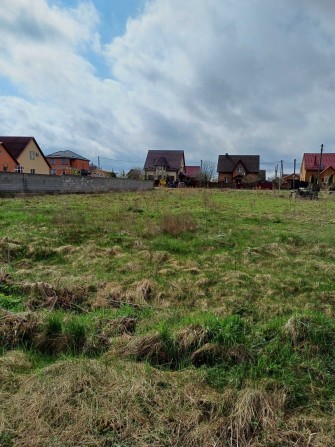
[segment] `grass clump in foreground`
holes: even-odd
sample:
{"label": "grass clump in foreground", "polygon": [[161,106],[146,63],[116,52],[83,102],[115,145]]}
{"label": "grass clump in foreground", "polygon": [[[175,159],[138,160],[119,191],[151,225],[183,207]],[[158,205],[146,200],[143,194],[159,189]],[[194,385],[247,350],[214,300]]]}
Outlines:
{"label": "grass clump in foreground", "polygon": [[335,349],[334,230],[335,202],[330,194],[315,202],[293,200],[284,194],[239,191],[161,190],[143,193],[126,193],[117,195],[46,197],[6,199],[1,202],[0,241],[0,444],[6,446],[141,446],[148,445],[257,447],[300,446],[332,446],[334,437]]}

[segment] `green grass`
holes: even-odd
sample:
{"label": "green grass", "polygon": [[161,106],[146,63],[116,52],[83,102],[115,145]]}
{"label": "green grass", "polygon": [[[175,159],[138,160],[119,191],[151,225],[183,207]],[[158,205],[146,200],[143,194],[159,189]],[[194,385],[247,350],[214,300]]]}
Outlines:
{"label": "green grass", "polygon": [[[4,359],[17,349],[25,353],[30,363],[23,375],[42,374],[59,361],[69,364],[74,359],[94,359],[102,364],[111,359],[112,364],[125,361],[131,368],[144,368],[141,374],[159,375],[159,385],[148,401],[157,399],[159,387],[179,387],[167,384],[172,376],[194,389],[201,388],[205,394],[223,399],[251,389],[273,396],[284,395],[278,425],[287,434],[295,418],[316,418],[321,425],[313,429],[320,435],[331,432],[328,419],[334,416],[335,370],[335,253],[335,200],[328,194],[317,201],[291,200],[286,192],[187,190],[157,190],[148,192],[83,196],[49,196],[1,200],[0,233],[0,348]],[[275,445],[263,430],[249,439],[250,445]],[[0,441],[15,444],[16,440],[5,431]],[[133,331],[127,332],[126,325],[129,318],[135,321]],[[37,322],[26,328],[25,315]],[[158,432],[158,445],[166,445]],[[11,323],[8,319],[17,317],[24,320]],[[280,439],[277,445],[294,445]],[[228,405],[224,414],[235,414]],[[16,384],[12,391],[13,397],[20,385]],[[323,437],[319,445],[329,445]],[[7,389],[12,389],[9,375]]]}

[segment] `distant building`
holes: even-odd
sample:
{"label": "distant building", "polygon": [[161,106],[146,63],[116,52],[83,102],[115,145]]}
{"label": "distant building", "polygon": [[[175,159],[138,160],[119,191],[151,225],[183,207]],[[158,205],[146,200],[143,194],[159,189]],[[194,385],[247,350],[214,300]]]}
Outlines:
{"label": "distant building", "polygon": [[10,136],[0,136],[0,171],[5,172],[30,173],[31,174],[50,174],[50,166],[40,147],[37,143],[34,137]]}
{"label": "distant building", "polygon": [[301,181],[309,182],[313,183],[317,181],[318,176],[320,173],[320,181],[323,183],[328,183],[330,179],[334,179],[335,169],[335,153],[323,153],[320,165],[320,153],[304,153],[301,166],[300,177]]}
{"label": "distant building", "polygon": [[300,175],[296,173],[297,174],[291,173],[293,174],[284,174],[281,180],[283,184],[284,183],[287,183],[295,181],[299,181],[300,179]]}
{"label": "distant building", "polygon": [[58,151],[51,154],[47,155],[47,159],[51,167],[51,174],[55,175],[70,174],[76,174],[84,171],[88,172],[90,169],[89,160],[86,158],[74,152],[69,150],[63,151]]}
{"label": "distant building", "polygon": [[185,162],[184,151],[180,150],[149,150],[147,156],[144,167],[145,179],[152,180],[162,180],[179,181],[179,174],[185,174]]}
{"label": "distant building", "polygon": [[217,169],[219,182],[228,183],[234,183],[237,185],[248,182],[256,182],[261,179],[261,177],[265,179],[265,172],[260,171],[260,155],[230,155],[227,153],[224,155],[219,155]]}
{"label": "distant building", "polygon": [[185,169],[185,174],[188,178],[193,179],[195,179],[200,175],[201,171],[201,167],[199,166],[186,166]]}

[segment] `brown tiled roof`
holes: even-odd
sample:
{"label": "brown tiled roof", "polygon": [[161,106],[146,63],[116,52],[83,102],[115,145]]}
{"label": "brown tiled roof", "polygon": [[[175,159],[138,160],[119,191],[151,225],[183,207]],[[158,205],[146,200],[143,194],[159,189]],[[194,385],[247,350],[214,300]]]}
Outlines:
{"label": "brown tiled roof", "polygon": [[0,141],[3,142],[8,151],[11,155],[13,158],[17,159],[29,143],[33,137],[26,137],[6,136],[0,136]]}
{"label": "brown tiled roof", "polygon": [[162,158],[165,158],[164,163],[165,164],[167,163],[168,168],[172,170],[178,170],[181,166],[182,160],[184,160],[184,151],[180,150],[149,150],[147,156],[144,167],[145,170],[152,170],[158,165]]}
{"label": "brown tiled roof", "polygon": [[244,165],[248,173],[259,173],[260,159],[260,155],[232,155],[227,154],[223,155],[219,155],[218,159],[217,172],[222,173],[232,173],[237,164],[240,162]]}
{"label": "brown tiled roof", "polygon": [[0,146],[2,146],[5,151],[6,151],[16,164],[18,164],[18,163],[15,157],[13,157],[13,156],[7,148],[5,144],[1,141],[1,136],[0,139]]}
{"label": "brown tiled roof", "polygon": [[32,139],[35,143],[41,153],[41,154],[49,167],[51,167],[49,163],[36,141],[34,137],[28,136],[30,137],[20,136],[0,136],[0,140],[5,146],[7,150],[13,158],[17,160],[18,158]]}

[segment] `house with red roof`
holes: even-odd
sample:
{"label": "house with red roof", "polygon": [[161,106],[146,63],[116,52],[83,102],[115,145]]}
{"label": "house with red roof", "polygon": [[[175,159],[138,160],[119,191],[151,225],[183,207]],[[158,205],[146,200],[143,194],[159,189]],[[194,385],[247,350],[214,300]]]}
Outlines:
{"label": "house with red roof", "polygon": [[320,175],[320,181],[323,183],[334,183],[332,181],[335,177],[335,153],[322,153],[322,159],[320,153],[304,153],[301,166],[301,172],[300,179],[303,181],[314,183]]}
{"label": "house with red roof", "polygon": [[0,136],[0,171],[5,172],[12,172],[36,174],[50,174],[50,166],[40,147],[37,143],[34,137]]}
{"label": "house with red roof", "polygon": [[197,177],[199,177],[201,171],[201,167],[199,166],[186,166],[185,169],[185,175],[191,179],[197,179]]}
{"label": "house with red roof", "polygon": [[178,181],[180,174],[185,174],[185,158],[183,150],[149,150],[146,159],[144,167],[145,179],[158,181],[162,180],[169,181]]}

